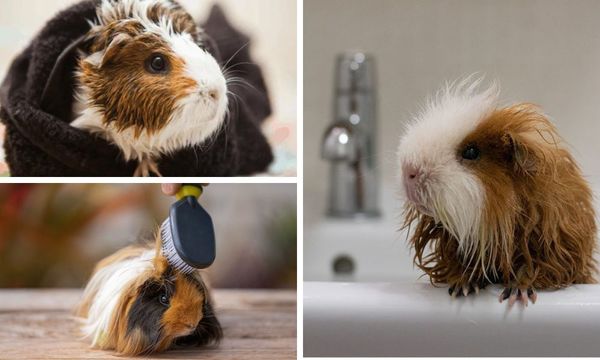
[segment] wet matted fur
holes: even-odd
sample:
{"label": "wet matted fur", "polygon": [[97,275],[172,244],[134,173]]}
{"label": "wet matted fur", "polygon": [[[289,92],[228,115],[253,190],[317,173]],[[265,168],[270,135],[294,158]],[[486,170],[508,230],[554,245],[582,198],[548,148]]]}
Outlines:
{"label": "wet matted fur", "polygon": [[[497,107],[497,90],[493,89],[482,96],[473,92],[474,88],[462,83],[458,88],[447,88],[438,100],[417,121],[428,121],[428,116],[456,103],[464,103],[454,109],[467,109],[470,101],[482,102],[473,108],[478,116],[448,148],[449,158],[436,154],[429,156],[417,153],[434,145],[419,140],[420,148],[406,145],[406,137],[419,136],[419,130],[409,129],[401,145],[399,155],[401,165],[427,173],[428,179],[424,180],[416,197],[422,204],[408,201],[404,213],[404,227],[412,231],[410,242],[415,251],[414,259],[416,264],[430,279],[433,284],[449,284],[451,288],[482,287],[490,283],[498,283],[508,287],[523,289],[556,289],[575,284],[594,283],[597,269],[593,256],[596,246],[596,227],[591,190],[574,159],[564,145],[556,129],[544,114],[535,105],[523,103],[507,107]],[[439,189],[454,191],[460,200],[461,192],[473,192],[472,209],[463,210],[461,219],[456,219],[454,205],[448,203]],[[443,189],[443,182],[460,175],[455,172],[465,172],[481,190],[474,191],[458,186]],[[478,146],[481,154],[476,160],[461,159],[461,152],[468,146]],[[444,173],[439,171],[447,161],[459,163],[457,167]],[[446,134],[437,137],[429,131],[432,141],[443,139]],[[446,159],[437,163],[435,159]]]}

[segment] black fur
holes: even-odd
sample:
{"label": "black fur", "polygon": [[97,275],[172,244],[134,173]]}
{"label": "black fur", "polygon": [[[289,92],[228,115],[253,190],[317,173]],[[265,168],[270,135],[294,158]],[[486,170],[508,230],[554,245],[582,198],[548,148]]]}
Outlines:
{"label": "black fur", "polygon": [[[151,352],[158,344],[161,338],[162,332],[160,321],[168,307],[161,303],[159,299],[162,294],[166,294],[169,299],[175,291],[174,282],[165,280],[173,277],[173,269],[169,265],[166,270],[162,275],[160,281],[153,279],[147,281],[139,288],[137,297],[130,309],[127,325],[127,330],[129,334],[135,329],[140,329],[150,341],[146,345],[147,352]],[[202,318],[193,333],[184,337],[177,338],[174,343],[177,346],[202,346],[212,344],[218,344],[223,336],[222,329],[214,311],[206,286],[201,279],[192,275],[185,275],[186,279],[196,285],[199,291],[204,295],[205,301],[203,305]]]}
{"label": "black fur", "polygon": [[130,309],[127,326],[128,334],[135,329],[140,329],[146,336],[149,343],[145,345],[150,352],[159,342],[161,337],[161,328],[160,321],[168,307],[160,303],[159,298],[161,294],[166,293],[169,298],[174,291],[174,287],[169,282],[159,283],[154,280],[148,280],[140,287],[138,296]]}
{"label": "black fur", "polygon": [[[1,118],[6,127],[5,147],[7,160],[12,176],[131,176],[137,165],[135,161],[125,162],[117,147],[98,137],[69,125],[73,93],[73,76],[60,76],[48,86],[47,97],[42,105],[42,95],[57,61],[62,52],[89,30],[88,20],[95,18],[95,8],[99,0],[86,0],[71,7],[54,17],[24,51],[14,61],[0,89]],[[165,176],[240,176],[265,171],[273,159],[272,151],[260,129],[260,125],[271,112],[267,91],[260,68],[254,64],[250,56],[247,37],[240,33],[229,24],[220,8],[215,6],[203,28],[210,39],[206,42],[216,57],[221,54],[222,63],[229,62],[237,76],[244,78],[252,87],[231,84],[230,90],[238,95],[230,100],[230,116],[226,124],[210,144],[182,150],[159,160],[160,173]],[[73,74],[76,52],[71,52],[59,64],[58,74]]]}
{"label": "black fur", "polygon": [[221,325],[217,318],[211,303],[208,299],[203,306],[203,316],[197,327],[193,333],[187,336],[179,338],[174,342],[178,346],[201,346],[219,343],[223,336]]}

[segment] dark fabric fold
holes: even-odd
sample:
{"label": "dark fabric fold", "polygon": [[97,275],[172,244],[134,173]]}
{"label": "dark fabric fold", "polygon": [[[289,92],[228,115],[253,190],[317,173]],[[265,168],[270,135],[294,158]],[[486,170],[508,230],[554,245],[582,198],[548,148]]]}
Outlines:
{"label": "dark fabric fold", "polygon": [[[73,74],[77,55],[76,46],[65,52],[89,30],[88,20],[95,18],[95,10],[98,0],[86,0],[67,9],[50,20],[28,47],[14,60],[0,88],[0,117],[6,126],[5,148],[7,161],[12,176],[131,176],[137,165],[135,161],[125,162],[117,147],[99,137],[69,126],[73,94]],[[248,38],[230,25],[221,8],[215,6],[203,27],[209,38],[209,49],[213,55],[245,81],[246,85],[232,84],[229,90],[237,95],[230,96],[229,115],[225,125],[211,142],[192,148],[184,149],[160,159],[158,163],[162,176],[240,176],[265,171],[273,159],[272,151],[260,128],[261,124],[271,111],[268,95],[260,67],[254,64],[250,56]]]}

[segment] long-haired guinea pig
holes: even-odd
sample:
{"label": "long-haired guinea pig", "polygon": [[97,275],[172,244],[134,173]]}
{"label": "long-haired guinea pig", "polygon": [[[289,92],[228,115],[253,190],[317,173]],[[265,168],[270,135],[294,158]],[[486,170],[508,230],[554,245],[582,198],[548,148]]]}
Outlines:
{"label": "long-haired guinea pig", "polygon": [[209,52],[202,39],[201,32],[190,15],[173,0],[102,0],[97,9],[97,18],[87,36],[83,52],[76,71],[76,82],[77,90],[73,107],[74,119],[72,126],[98,134],[119,147],[126,160],[136,159],[139,164],[134,176],[161,175],[155,161],[161,156],[182,148],[205,143],[215,134],[223,123],[227,112],[227,82],[219,64]]}
{"label": "long-haired guinea pig", "polygon": [[450,295],[469,295],[491,283],[504,285],[499,301],[509,298],[510,305],[519,300],[526,304],[537,299],[536,289],[558,289],[574,284],[593,283],[596,270],[593,256],[596,240],[596,227],[591,191],[574,159],[561,141],[556,129],[537,106],[525,103],[502,107],[498,104],[498,88],[494,85],[483,91],[479,90],[481,80],[472,81],[467,79],[455,86],[450,85],[439,92],[437,96],[408,126],[399,146],[398,155],[402,186],[401,191],[405,198],[404,226],[413,232],[410,241],[415,251],[415,262],[429,277],[433,284],[448,284]]}
{"label": "long-haired guinea pig", "polygon": [[199,272],[184,274],[174,270],[162,254],[158,240],[156,248],[148,247],[127,247],[104,259],[98,263],[90,280],[85,289],[82,300],[76,312],[83,320],[82,330],[85,336],[91,339],[92,346],[99,349],[114,350],[125,355],[136,355],[160,352],[176,346],[201,346],[219,342],[222,337],[222,330],[214,311],[208,288]]}

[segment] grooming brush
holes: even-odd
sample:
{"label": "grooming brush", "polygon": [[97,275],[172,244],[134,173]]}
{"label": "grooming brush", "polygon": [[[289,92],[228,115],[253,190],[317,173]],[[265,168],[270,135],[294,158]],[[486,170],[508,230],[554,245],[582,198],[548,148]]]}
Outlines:
{"label": "grooming brush", "polygon": [[171,266],[184,273],[190,273],[197,269],[206,268],[212,264],[215,258],[216,250],[214,229],[211,217],[208,213],[199,203],[197,199],[201,196],[203,189],[202,185],[192,184],[184,184],[176,194],[177,200],[170,208],[169,217],[161,224],[162,251]]}

